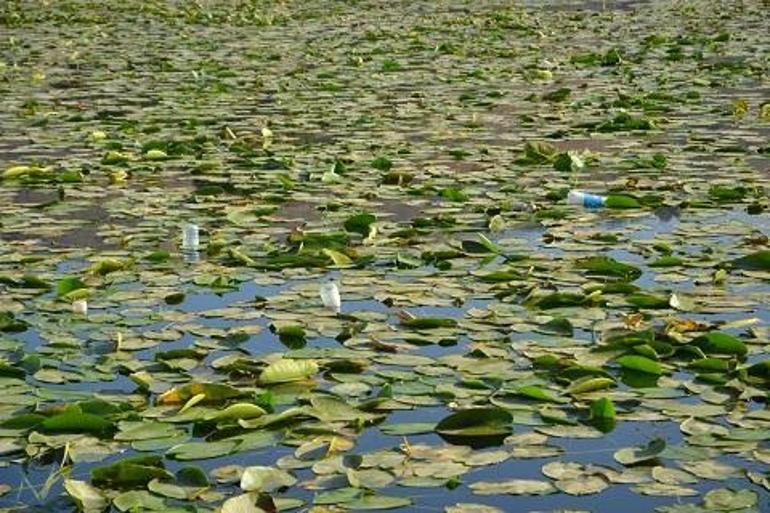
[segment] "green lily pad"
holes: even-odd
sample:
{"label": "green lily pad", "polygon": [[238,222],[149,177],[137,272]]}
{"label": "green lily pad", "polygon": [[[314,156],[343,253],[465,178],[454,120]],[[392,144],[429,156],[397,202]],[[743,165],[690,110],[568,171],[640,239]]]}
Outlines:
{"label": "green lily pad", "polygon": [[523,479],[516,479],[497,482],[480,481],[471,484],[470,487],[474,494],[481,495],[498,495],[502,494],[517,495],[547,495],[557,492],[556,488],[548,481]]}
{"label": "green lily pad", "polygon": [[576,262],[576,268],[587,271],[591,275],[623,280],[624,281],[632,281],[637,279],[642,275],[642,271],[637,267],[620,262],[610,257],[604,256],[596,256],[582,259]]}
{"label": "green lily pad", "polygon": [[457,322],[455,319],[447,318],[419,317],[401,320],[401,324],[408,328],[418,330],[427,330],[443,328],[453,328],[457,326]]}
{"label": "green lily pad", "polygon": [[611,194],[606,197],[604,205],[608,208],[615,209],[638,209],[642,206],[638,199],[634,198],[633,196],[613,194]]}
{"label": "green lily pad", "polygon": [[131,491],[125,492],[117,496],[113,500],[113,504],[120,512],[133,511],[164,511],[166,507],[165,500],[146,491]]}
{"label": "green lily pad", "polygon": [[120,489],[131,488],[141,488],[154,479],[169,479],[174,476],[165,469],[160,456],[141,456],[128,458],[107,466],[94,468],[91,472],[92,481],[94,485]]}
{"label": "green lily pad", "polygon": [[306,334],[304,328],[298,325],[292,325],[280,327],[277,331],[280,341],[290,349],[299,349],[305,346],[306,342]]}
{"label": "green lily pad", "polygon": [[770,250],[762,250],[739,258],[735,259],[730,262],[731,267],[736,269],[747,270],[767,271],[770,270]]}
{"label": "green lily pad", "polygon": [[710,511],[737,511],[755,506],[758,502],[758,496],[755,491],[748,489],[735,490],[727,488],[722,488],[711,490],[706,493],[703,498],[703,505]]}
{"label": "green lily pad", "polygon": [[648,446],[642,447],[625,448],[619,450],[614,453],[614,459],[624,465],[632,465],[652,460],[658,457],[666,448],[666,444],[663,439],[657,438],[649,442]]}
{"label": "green lily pad", "polygon": [[244,469],[241,479],[240,484],[241,489],[247,492],[255,491],[268,492],[272,492],[281,488],[290,487],[298,480],[288,472],[270,467],[260,466],[252,466]]}
{"label": "green lily pad", "polygon": [[305,379],[312,376],[318,372],[318,366],[313,360],[304,360],[282,359],[267,366],[260,374],[259,381],[264,384],[286,383]]}
{"label": "green lily pad", "polygon": [[435,428],[437,433],[459,437],[478,437],[507,435],[512,432],[513,416],[508,412],[500,408],[473,408],[454,413],[440,421]]}
{"label": "green lily pad", "polygon": [[238,442],[231,440],[220,440],[222,441],[202,442],[193,442],[185,443],[171,447],[165,454],[170,458],[181,460],[194,460],[214,458],[232,453],[238,446]]}
{"label": "green lily pad", "polygon": [[105,435],[113,429],[113,423],[100,416],[73,410],[69,411],[46,418],[40,425],[41,429],[47,432],[54,433],[90,433],[98,435]]}
{"label": "green lily pad", "polygon": [[663,374],[664,370],[662,366],[657,362],[646,357],[637,355],[626,355],[614,360],[623,368],[648,374],[657,375]]}
{"label": "green lily pad", "polygon": [[368,236],[372,225],[376,220],[376,216],[370,213],[362,213],[353,216],[347,219],[344,224],[345,231],[357,233],[364,237]]}
{"label": "green lily pad", "polygon": [[707,354],[737,355],[741,357],[746,355],[748,351],[747,346],[739,339],[723,332],[711,332],[695,339],[691,342],[698,346]]}
{"label": "green lily pad", "polygon": [[74,292],[82,290],[87,289],[87,285],[83,281],[78,278],[74,277],[68,277],[60,279],[56,283],[56,292],[59,297],[65,297],[69,296]]}
{"label": "green lily pad", "polygon": [[109,505],[109,500],[96,488],[84,481],[69,479],[64,480],[64,488],[77,504],[79,510],[85,513],[92,513],[104,511]]}

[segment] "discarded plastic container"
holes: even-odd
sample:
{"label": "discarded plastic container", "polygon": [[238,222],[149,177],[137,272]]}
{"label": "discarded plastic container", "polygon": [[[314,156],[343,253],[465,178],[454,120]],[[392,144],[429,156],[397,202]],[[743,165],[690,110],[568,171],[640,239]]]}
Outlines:
{"label": "discarded plastic container", "polygon": [[80,315],[87,315],[88,311],[87,299],[79,299],[72,302],[72,313]]}
{"label": "discarded plastic container", "polygon": [[198,250],[200,242],[199,239],[199,227],[195,224],[188,223],[183,226],[182,241],[182,245],[183,249],[188,250]]}
{"label": "discarded plastic container", "polygon": [[336,283],[332,281],[320,285],[320,296],[324,307],[332,310],[336,313],[340,313],[341,309],[341,300],[339,290]]}
{"label": "discarded plastic container", "polygon": [[587,208],[602,208],[605,204],[607,198],[604,196],[573,190],[567,194],[567,203],[574,205],[581,205]]}

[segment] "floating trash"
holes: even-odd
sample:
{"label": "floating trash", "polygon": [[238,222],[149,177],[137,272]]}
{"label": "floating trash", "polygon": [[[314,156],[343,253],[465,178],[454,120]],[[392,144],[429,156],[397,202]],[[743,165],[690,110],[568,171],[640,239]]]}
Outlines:
{"label": "floating trash", "polygon": [[189,263],[199,262],[200,256],[198,251],[200,246],[199,229],[198,225],[190,223],[183,225],[182,234],[182,252],[184,260]]}
{"label": "floating trash", "polygon": [[[520,510],[609,510],[620,495],[629,512],[767,511],[770,453],[770,202],[766,13],[763,2],[655,2],[654,9],[635,8],[643,2],[491,2],[467,10],[467,2],[415,2],[408,11],[384,1],[374,10],[349,2],[329,10],[331,2],[155,2],[95,2],[9,2],[2,3],[0,73],[0,373],[0,511],[251,511],[366,510],[494,513]],[[126,36],[104,43],[100,26]],[[259,42],[242,35],[258,26]]]}
{"label": "floating trash", "polygon": [[71,306],[73,314],[83,315],[87,315],[88,311],[88,305],[86,299],[78,299],[73,301]]}
{"label": "floating trash", "polygon": [[186,250],[198,250],[200,242],[199,239],[199,229],[198,225],[192,223],[184,225],[183,230],[183,237],[182,248]]}
{"label": "floating trash", "polygon": [[341,309],[341,300],[339,290],[337,284],[332,281],[320,285],[320,296],[323,303],[324,307],[332,310],[336,313],[339,313]]}
{"label": "floating trash", "polygon": [[594,194],[572,190],[567,194],[567,203],[574,205],[581,205],[587,208],[600,208],[604,206],[606,201],[606,197]]}

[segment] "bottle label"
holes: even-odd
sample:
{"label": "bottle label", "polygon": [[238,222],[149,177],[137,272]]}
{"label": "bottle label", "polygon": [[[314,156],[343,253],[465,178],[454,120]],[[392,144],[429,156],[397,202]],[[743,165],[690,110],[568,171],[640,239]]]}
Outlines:
{"label": "bottle label", "polygon": [[589,208],[601,208],[604,204],[604,199],[602,196],[591,194],[585,193],[583,199],[583,203],[584,207]]}

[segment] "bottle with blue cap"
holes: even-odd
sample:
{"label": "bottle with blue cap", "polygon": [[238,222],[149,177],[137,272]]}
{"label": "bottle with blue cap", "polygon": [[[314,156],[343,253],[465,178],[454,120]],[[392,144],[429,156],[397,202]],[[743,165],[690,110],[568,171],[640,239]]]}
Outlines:
{"label": "bottle with blue cap", "polygon": [[567,203],[574,205],[581,205],[586,208],[600,208],[604,207],[607,199],[606,196],[604,196],[593,194],[575,190],[570,190],[567,196]]}

